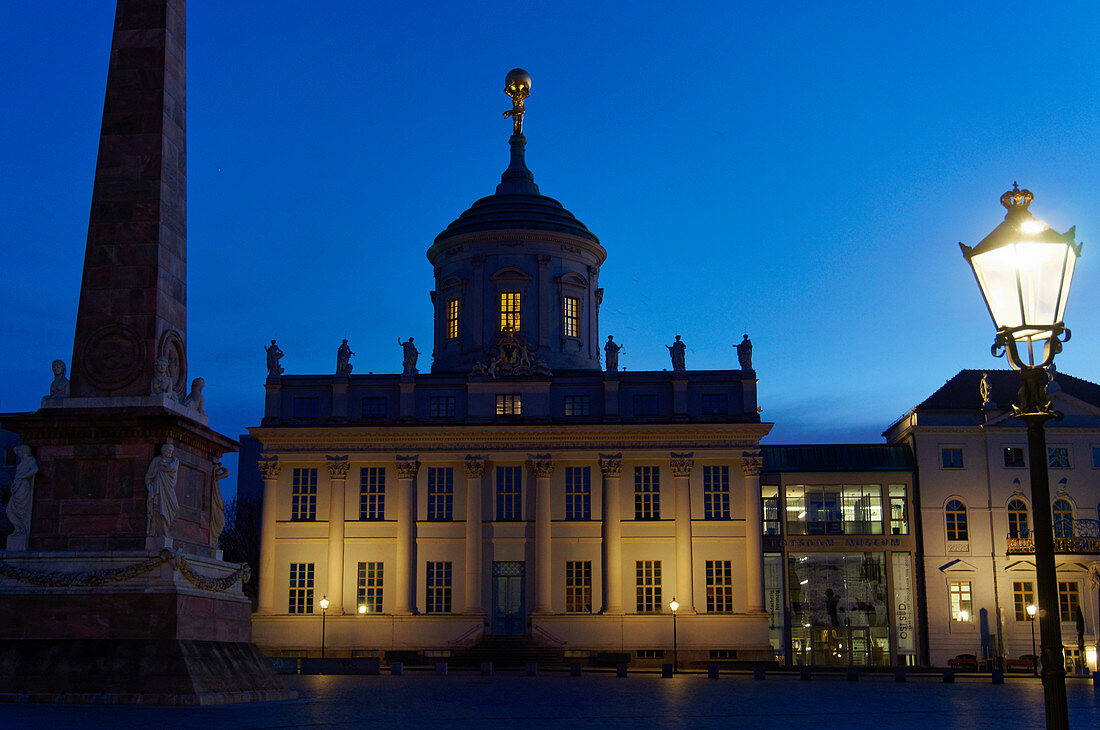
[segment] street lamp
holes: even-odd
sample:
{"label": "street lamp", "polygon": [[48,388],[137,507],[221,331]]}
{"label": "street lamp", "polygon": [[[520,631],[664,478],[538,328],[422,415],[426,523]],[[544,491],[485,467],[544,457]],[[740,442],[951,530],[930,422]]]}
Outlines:
{"label": "street lamp", "polygon": [[325,622],[327,610],[330,604],[326,596],[323,596],[319,602],[322,612],[322,624],[321,647],[321,658],[324,659],[325,655]]}
{"label": "street lamp", "polygon": [[[1039,605],[1059,606],[1054,551],[1045,426],[1047,420],[1060,418],[1045,394],[1046,370],[1071,334],[1064,325],[1063,316],[1076,260],[1081,248],[1074,240],[1074,227],[1061,235],[1029,213],[1032,192],[1015,187],[1001,196],[1001,203],[1008,211],[1003,222],[974,248],[959,243],[964,256],[971,266],[997,330],[992,352],[997,357],[1007,354],[1010,365],[1021,373],[1020,402],[1013,407],[1014,416],[1027,425],[1032,501],[1034,508],[1034,538]],[[1047,728],[1069,728],[1059,617],[1057,610],[1040,613],[1040,634]]]}
{"label": "street lamp", "polygon": [[1037,660],[1035,634],[1035,618],[1038,611],[1038,605],[1031,604],[1026,607],[1026,611],[1028,615],[1028,620],[1031,625],[1032,653],[1033,676],[1038,676]]}
{"label": "street lamp", "polygon": [[676,618],[677,611],[680,605],[674,597],[669,604],[669,607],[672,613],[673,619],[674,658],[673,667],[673,671],[676,672],[678,667],[678,652],[677,641]]}

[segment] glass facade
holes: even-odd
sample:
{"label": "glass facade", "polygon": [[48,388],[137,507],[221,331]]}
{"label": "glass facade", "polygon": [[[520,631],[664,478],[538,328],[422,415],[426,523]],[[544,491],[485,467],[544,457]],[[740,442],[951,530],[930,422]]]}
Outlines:
{"label": "glass facade", "polygon": [[786,487],[787,535],[862,535],[883,533],[882,484],[866,484],[862,485],[791,485]]}

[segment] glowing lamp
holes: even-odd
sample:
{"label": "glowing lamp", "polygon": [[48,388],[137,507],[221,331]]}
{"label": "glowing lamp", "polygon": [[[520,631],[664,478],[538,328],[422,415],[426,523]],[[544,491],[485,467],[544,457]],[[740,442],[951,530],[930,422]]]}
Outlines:
{"label": "glowing lamp", "polygon": [[326,596],[322,598],[319,602],[320,608],[321,606],[322,611],[326,611],[330,604]]}
{"label": "glowing lamp", "polygon": [[367,606],[361,603],[358,607],[358,613],[361,615],[366,613],[367,611]]}
{"label": "glowing lamp", "polygon": [[1030,604],[1025,608],[1027,613],[1031,619],[1035,619],[1034,618],[1038,612],[1038,606],[1034,604]]}
{"label": "glowing lamp", "polygon": [[674,599],[669,603],[669,607],[672,612],[676,612],[681,605]]}

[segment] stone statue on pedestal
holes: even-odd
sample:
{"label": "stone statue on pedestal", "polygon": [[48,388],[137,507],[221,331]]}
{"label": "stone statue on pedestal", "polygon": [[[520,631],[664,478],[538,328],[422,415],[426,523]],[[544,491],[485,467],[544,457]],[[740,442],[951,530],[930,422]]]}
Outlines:
{"label": "stone statue on pedestal", "polygon": [[55,376],[50,386],[49,393],[49,397],[60,398],[67,398],[70,394],[70,383],[66,375],[66,365],[64,361],[59,359],[55,359],[52,364],[52,370]]}
{"label": "stone statue on pedestal", "polygon": [[337,353],[337,358],[336,375],[341,376],[346,376],[351,374],[353,367],[350,362],[350,357],[356,354],[350,350],[347,339],[343,339],[342,343],[339,347]]}
{"label": "stone statue on pedestal", "polygon": [[222,465],[220,461],[214,460],[212,476],[211,503],[209,541],[210,547],[217,551],[220,537],[225,527],[225,506],[220,487],[220,481],[229,475],[229,470]]}
{"label": "stone statue on pedestal", "polygon": [[174,455],[175,447],[170,442],[162,446],[161,454],[152,460],[145,476],[147,491],[147,535],[153,537],[161,536],[167,538],[170,526],[175,520],[179,507],[176,495],[176,485],[179,468],[179,460]]}
{"label": "stone statue on pedestal", "polygon": [[686,371],[685,364],[686,345],[682,342],[680,335],[676,335],[673,345],[666,345],[666,348],[669,349],[674,372],[682,372]]}
{"label": "stone statue on pedestal", "polygon": [[623,345],[618,344],[613,341],[612,335],[608,335],[604,348],[605,354],[605,364],[607,372],[618,372],[618,358]]}
{"label": "stone statue on pedestal", "polygon": [[268,377],[278,377],[285,371],[278,361],[285,355],[277,345],[275,339],[272,339],[270,346],[266,346],[265,350],[267,354],[267,359]]}
{"label": "stone statue on pedestal", "polygon": [[205,414],[204,405],[204,397],[202,393],[205,383],[203,378],[199,377],[192,380],[191,391],[186,397],[182,404],[195,410],[201,414]]}
{"label": "stone statue on pedestal", "polygon": [[398,337],[398,344],[403,347],[403,374],[410,375],[414,375],[418,373],[416,366],[419,352],[414,344],[414,338],[410,337],[407,341],[403,342]]}
{"label": "stone statue on pedestal", "polygon": [[151,395],[173,395],[174,388],[172,379],[168,372],[169,368],[169,362],[168,357],[157,357],[154,363],[154,375],[151,382],[150,389]]}
{"label": "stone statue on pedestal", "polygon": [[743,334],[743,341],[735,346],[737,351],[738,359],[741,369],[749,371],[753,370],[752,361],[752,355],[753,345],[747,334]]}
{"label": "stone statue on pedestal", "polygon": [[38,471],[38,465],[31,453],[30,447],[26,445],[18,445],[14,450],[18,459],[6,511],[7,518],[12,524],[15,530],[7,537],[7,550],[25,550],[29,533],[33,500],[33,486],[34,478]]}

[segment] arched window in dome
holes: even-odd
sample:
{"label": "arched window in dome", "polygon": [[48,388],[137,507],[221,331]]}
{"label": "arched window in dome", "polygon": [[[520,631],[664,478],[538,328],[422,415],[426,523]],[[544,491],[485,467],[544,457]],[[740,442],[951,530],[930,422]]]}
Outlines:
{"label": "arched window in dome", "polygon": [[1008,537],[1013,539],[1029,537],[1029,531],[1028,508],[1025,502],[1019,499],[1013,499],[1008,502],[1007,508],[1009,532]]}
{"label": "arched window in dome", "polygon": [[1053,514],[1054,538],[1072,538],[1074,535],[1073,520],[1073,508],[1067,499],[1058,499],[1053,504],[1052,510]]}
{"label": "arched window in dome", "polygon": [[967,509],[964,504],[958,499],[952,499],[947,502],[945,506],[945,512],[947,539],[950,541],[968,541]]}

